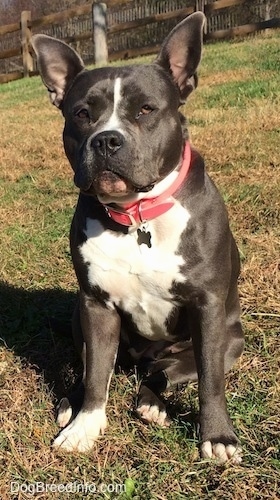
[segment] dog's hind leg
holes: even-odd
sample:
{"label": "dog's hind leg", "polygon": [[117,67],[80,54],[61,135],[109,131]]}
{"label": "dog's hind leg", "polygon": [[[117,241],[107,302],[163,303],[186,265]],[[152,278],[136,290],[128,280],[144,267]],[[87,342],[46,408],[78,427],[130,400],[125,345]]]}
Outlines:
{"label": "dog's hind leg", "polygon": [[[184,349],[177,351],[179,344],[175,344],[165,349],[165,354],[160,358],[150,363],[149,368],[149,375],[142,380],[138,395],[136,412],[144,421],[154,423],[165,426],[171,424],[166,412],[164,403],[161,401],[160,396],[164,391],[170,387],[186,383],[190,381],[196,381],[198,377],[192,342],[190,341],[185,343]],[[239,317],[234,321],[228,316],[227,335],[227,342],[225,350],[225,359],[224,372],[228,372],[234,363],[242,353],[244,345],[244,337]]]}
{"label": "dog's hind leg", "polygon": [[227,327],[227,333],[229,341],[228,341],[226,350],[225,355],[225,373],[227,373],[243,352],[244,344],[244,336],[242,328],[240,321],[236,321]]}
{"label": "dog's hind leg", "polygon": [[240,356],[244,348],[244,337],[240,317],[240,307],[237,280],[240,268],[238,250],[235,242],[232,237],[232,269],[231,284],[226,302],[226,344],[225,353],[224,370],[226,374],[235,362]]}
{"label": "dog's hind leg", "polygon": [[164,426],[170,425],[170,420],[167,414],[164,403],[160,400],[160,394],[164,392],[167,388],[188,382],[193,380],[197,380],[197,373],[192,343],[188,342],[186,348],[177,352],[172,352],[173,349],[176,350],[176,344],[168,349],[170,352],[163,357],[151,363],[150,366],[149,375],[142,381],[137,398],[137,405],[136,412],[140,418],[147,422],[154,423]]}
{"label": "dog's hind leg", "polygon": [[64,428],[76,417],[80,410],[82,406],[84,398],[84,385],[82,381],[76,390],[67,397],[62,398],[59,403],[57,409],[57,416],[56,421],[59,427]]}

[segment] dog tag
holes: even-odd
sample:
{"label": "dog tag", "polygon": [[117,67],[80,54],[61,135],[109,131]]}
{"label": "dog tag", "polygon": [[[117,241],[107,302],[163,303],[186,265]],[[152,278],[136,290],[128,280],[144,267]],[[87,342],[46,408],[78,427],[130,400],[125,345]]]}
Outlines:
{"label": "dog tag", "polygon": [[137,241],[138,245],[144,244],[148,246],[148,248],[151,248],[152,244],[151,243],[151,235],[150,231],[147,231],[145,226],[144,225],[137,229],[137,234],[138,236]]}

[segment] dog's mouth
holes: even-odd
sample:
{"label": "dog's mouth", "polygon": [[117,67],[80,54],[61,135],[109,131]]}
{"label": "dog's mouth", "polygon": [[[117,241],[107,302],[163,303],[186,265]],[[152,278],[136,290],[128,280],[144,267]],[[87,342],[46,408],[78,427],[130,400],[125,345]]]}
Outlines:
{"label": "dog's mouth", "polygon": [[110,170],[105,170],[95,178],[93,180],[90,186],[86,189],[80,189],[83,193],[88,195],[109,196],[120,197],[128,195],[134,193],[147,192],[153,189],[154,183],[145,186],[135,185],[130,181]]}

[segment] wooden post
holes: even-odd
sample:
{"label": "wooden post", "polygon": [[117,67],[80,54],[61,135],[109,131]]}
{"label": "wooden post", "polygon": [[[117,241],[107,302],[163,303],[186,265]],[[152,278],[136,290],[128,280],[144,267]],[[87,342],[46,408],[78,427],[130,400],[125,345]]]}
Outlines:
{"label": "wooden post", "polygon": [[100,65],[107,64],[108,60],[108,56],[107,35],[106,30],[107,32],[107,5],[104,3],[93,3],[93,28],[94,44],[95,60],[95,64]]}
{"label": "wooden post", "polygon": [[29,48],[29,42],[31,35],[31,11],[23,11],[21,14],[21,43],[22,51],[23,69],[24,77],[29,77],[31,72],[34,70],[33,63],[33,59],[30,53]]}
{"label": "wooden post", "polygon": [[204,0],[203,3],[203,11],[206,17],[206,20],[204,26],[204,35],[206,38],[208,31],[208,26],[207,9],[207,2],[208,4],[207,0]]}
{"label": "wooden post", "polygon": [[196,8],[195,6],[196,11],[200,11],[204,12],[204,10],[205,0],[196,0]]}
{"label": "wooden post", "polygon": [[[202,11],[206,16],[207,17],[207,0],[196,0],[195,9],[197,11]],[[204,25],[204,29],[203,31],[205,36],[207,33],[207,18]]]}

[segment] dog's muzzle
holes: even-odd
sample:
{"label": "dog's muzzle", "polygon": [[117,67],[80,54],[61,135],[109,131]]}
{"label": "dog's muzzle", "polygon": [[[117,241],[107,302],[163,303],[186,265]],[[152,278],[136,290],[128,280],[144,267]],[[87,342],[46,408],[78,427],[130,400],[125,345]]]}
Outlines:
{"label": "dog's muzzle", "polygon": [[155,182],[144,185],[139,185],[133,184],[130,180],[125,178],[114,166],[114,156],[124,145],[125,140],[123,134],[116,130],[106,130],[98,133],[91,138],[87,146],[88,151],[92,151],[94,155],[95,161],[99,161],[104,165],[102,171],[99,171],[97,175],[88,188],[82,191],[89,194],[99,193],[100,194],[120,193],[135,192],[135,193],[148,192],[153,189]]}

